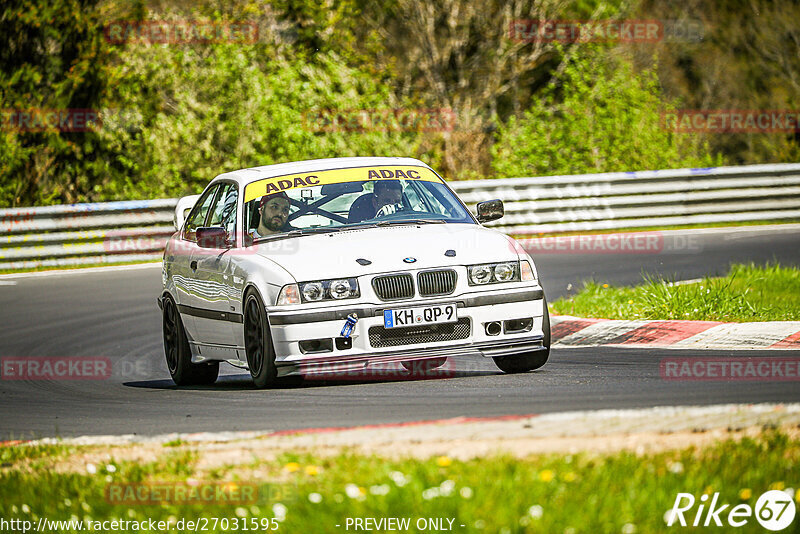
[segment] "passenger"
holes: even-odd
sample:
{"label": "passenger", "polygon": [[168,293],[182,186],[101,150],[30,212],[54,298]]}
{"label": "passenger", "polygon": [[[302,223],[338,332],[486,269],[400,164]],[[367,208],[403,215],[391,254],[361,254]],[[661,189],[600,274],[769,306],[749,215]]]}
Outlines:
{"label": "passenger", "polygon": [[383,208],[389,206],[382,211],[392,213],[396,210],[391,207],[402,204],[402,196],[403,188],[400,180],[382,180],[374,182],[374,193],[368,193],[357,198],[352,204],[348,214],[348,222],[353,223],[375,218],[377,213]]}

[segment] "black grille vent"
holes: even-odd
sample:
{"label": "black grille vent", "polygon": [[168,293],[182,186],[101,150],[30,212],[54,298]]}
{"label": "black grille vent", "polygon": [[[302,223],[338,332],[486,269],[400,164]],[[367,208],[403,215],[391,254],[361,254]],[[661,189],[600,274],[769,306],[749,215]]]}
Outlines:
{"label": "black grille vent", "polygon": [[413,277],[407,272],[402,274],[388,275],[374,278],[372,282],[373,287],[376,293],[381,300],[395,300],[412,298],[414,296]]}
{"label": "black grille vent", "polygon": [[455,288],[457,275],[454,270],[448,269],[447,270],[427,271],[418,274],[418,285],[420,295],[425,297],[448,295],[454,292]]}
{"label": "black grille vent", "polygon": [[369,340],[371,347],[377,348],[430,343],[434,342],[467,339],[470,334],[470,318],[462,318],[454,323],[450,323],[387,329],[381,326],[373,326],[368,331]]}

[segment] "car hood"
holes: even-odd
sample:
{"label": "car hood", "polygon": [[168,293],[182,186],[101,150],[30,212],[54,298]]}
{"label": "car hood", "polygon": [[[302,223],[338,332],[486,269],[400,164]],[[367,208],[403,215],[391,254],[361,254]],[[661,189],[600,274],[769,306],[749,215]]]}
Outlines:
{"label": "car hood", "polygon": [[[467,265],[487,262],[510,261],[518,259],[518,246],[514,240],[502,233],[472,224],[446,224],[409,225],[359,229],[323,234],[296,237],[269,242],[263,242],[256,245],[257,253],[283,267],[298,281],[358,276],[365,274],[431,268],[452,265]],[[455,250],[455,257],[444,255],[447,250]],[[358,264],[358,259],[371,261],[368,265]]]}

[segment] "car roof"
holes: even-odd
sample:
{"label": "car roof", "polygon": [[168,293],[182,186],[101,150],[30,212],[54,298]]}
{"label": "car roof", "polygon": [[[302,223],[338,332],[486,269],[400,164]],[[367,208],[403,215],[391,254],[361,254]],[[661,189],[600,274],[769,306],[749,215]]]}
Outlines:
{"label": "car roof", "polygon": [[241,186],[262,179],[282,176],[289,174],[358,167],[385,166],[396,165],[419,166],[431,169],[428,165],[414,158],[398,157],[345,157],[341,158],[333,158],[309,160],[276,164],[264,166],[242,169],[218,175],[213,181],[225,179],[235,181]]}

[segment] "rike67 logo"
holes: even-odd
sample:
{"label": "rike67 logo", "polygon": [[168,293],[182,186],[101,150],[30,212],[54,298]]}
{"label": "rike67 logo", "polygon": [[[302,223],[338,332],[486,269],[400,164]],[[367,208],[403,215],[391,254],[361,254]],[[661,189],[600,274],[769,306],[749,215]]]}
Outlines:
{"label": "rike67 logo", "polygon": [[[682,527],[689,526],[685,513],[693,527],[723,526],[734,527],[741,527],[745,525],[754,517],[763,528],[772,531],[785,530],[793,521],[796,514],[796,508],[793,495],[781,490],[771,490],[762,494],[757,500],[754,508],[745,503],[734,506],[719,503],[719,493],[715,493],[711,496],[704,494],[700,496],[699,501],[691,493],[678,493],[672,508],[666,512],[664,518],[669,528],[678,523]],[[698,504],[696,511],[691,510]]]}

